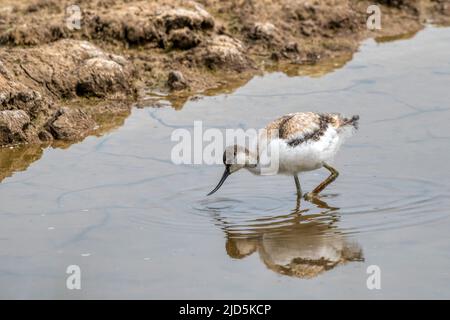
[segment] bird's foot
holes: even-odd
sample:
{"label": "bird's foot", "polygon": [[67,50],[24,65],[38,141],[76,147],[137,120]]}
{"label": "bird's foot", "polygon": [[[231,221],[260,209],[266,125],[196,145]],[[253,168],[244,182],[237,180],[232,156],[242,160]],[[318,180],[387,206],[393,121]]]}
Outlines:
{"label": "bird's foot", "polygon": [[304,194],[304,199],[308,201],[315,200],[313,199],[317,199],[319,198],[319,194],[317,193],[309,192]]}
{"label": "bird's foot", "polygon": [[340,208],[335,207],[331,207],[324,201],[320,199],[322,197],[317,193],[311,192],[304,194],[304,199],[316,205],[317,207],[332,210],[337,210]]}

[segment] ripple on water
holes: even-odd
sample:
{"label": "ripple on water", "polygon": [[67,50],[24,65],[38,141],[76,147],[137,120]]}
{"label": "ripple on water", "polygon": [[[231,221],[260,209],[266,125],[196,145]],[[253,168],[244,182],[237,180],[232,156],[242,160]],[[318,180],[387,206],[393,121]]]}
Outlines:
{"label": "ripple on water", "polygon": [[415,226],[448,218],[450,214],[447,209],[448,201],[446,186],[434,181],[414,178],[394,177],[375,177],[351,176],[348,183],[339,185],[341,196],[339,200],[340,215],[347,217],[353,231],[360,232],[377,231]]}
{"label": "ripple on water", "polygon": [[412,178],[350,176],[346,177],[324,192],[321,203],[312,203],[303,200],[297,211],[295,195],[290,191],[272,196],[266,185],[260,184],[250,192],[245,192],[241,189],[228,189],[224,196],[204,197],[204,187],[186,189],[176,194],[167,195],[167,199],[162,199],[163,207],[158,214],[153,215],[150,209],[131,215],[130,220],[141,225],[158,225],[171,230],[204,233],[214,233],[218,231],[212,227],[212,224],[243,235],[281,228],[294,223],[306,223],[312,221],[321,221],[333,223],[345,216],[346,228],[341,232],[369,232],[408,227],[449,218],[447,190],[438,182]]}
{"label": "ripple on water", "polygon": [[260,233],[261,230],[277,229],[292,224],[302,211],[310,219],[316,214],[318,219],[325,219],[317,209],[313,215],[306,210],[301,211],[295,210],[296,204],[295,196],[290,192],[274,195],[266,194],[266,185],[257,185],[249,192],[243,192],[243,189],[232,189],[224,190],[223,195],[205,197],[205,187],[197,187],[184,190],[175,194],[171,194],[157,202],[163,206],[155,210],[150,209],[142,211],[137,211],[133,214],[128,215],[128,219],[137,224],[151,227],[155,226],[168,230],[188,233],[192,232],[204,234],[217,234],[218,228],[213,225],[232,233],[247,234]]}
{"label": "ripple on water", "polygon": [[[269,219],[282,213],[290,213],[292,207],[292,201],[289,196],[282,198],[272,197],[264,195],[244,194],[240,192],[240,196],[224,196],[206,197],[204,187],[196,187],[174,194],[167,195],[167,199],[162,199],[159,201],[160,209],[156,210],[149,209],[145,210],[141,208],[133,214],[129,215],[129,219],[134,223],[151,226],[152,225],[158,225],[170,230],[205,233],[217,233],[217,229],[212,226],[217,223],[217,218],[223,215],[234,223],[248,223],[258,219]],[[160,214],[163,210],[164,214]]]}

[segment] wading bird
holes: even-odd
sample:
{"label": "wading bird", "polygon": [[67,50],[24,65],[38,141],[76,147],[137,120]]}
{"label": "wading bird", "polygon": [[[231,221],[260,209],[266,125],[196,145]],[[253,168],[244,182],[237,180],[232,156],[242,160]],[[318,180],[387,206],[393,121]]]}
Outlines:
{"label": "wading bird", "polygon": [[[305,194],[305,198],[312,198],[316,196],[338,177],[338,171],[328,164],[334,157],[343,141],[357,128],[359,117],[356,115],[350,118],[345,118],[339,114],[329,113],[300,112],[285,115],[269,123],[265,129],[265,145],[277,148],[278,152],[278,167],[277,174],[293,175],[295,181],[298,197],[302,196],[301,186],[298,176],[300,172],[315,170],[324,167],[330,172],[329,176],[309,193]],[[260,156],[264,150],[260,146],[259,140],[255,153],[240,145],[227,146],[223,155],[225,170],[219,183],[208,195],[215,193],[222,185],[229,175],[243,168],[257,175],[261,175],[262,171]],[[273,132],[278,133],[273,136]]]}

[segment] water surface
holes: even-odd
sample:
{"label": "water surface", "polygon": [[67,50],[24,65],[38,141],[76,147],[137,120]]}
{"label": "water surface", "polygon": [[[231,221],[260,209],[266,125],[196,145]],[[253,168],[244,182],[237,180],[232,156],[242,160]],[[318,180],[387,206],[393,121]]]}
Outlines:
{"label": "water surface", "polygon": [[[0,298],[226,298],[450,298],[450,169],[450,29],[429,27],[409,40],[378,43],[369,39],[346,65],[322,76],[305,76],[304,70],[268,74],[254,79],[234,92],[187,102],[180,111],[170,107],[134,109],[123,126],[101,137],[90,137],[68,149],[25,147],[0,150],[1,167],[14,171],[0,183]],[[172,131],[177,128],[192,129],[194,120],[202,120],[205,128],[260,128],[277,116],[294,111],[323,111],[361,115],[360,130],[342,148],[334,164],[342,175],[324,192],[321,201],[296,203],[295,186],[292,178],[283,176],[256,177],[244,171],[231,176],[218,193],[210,197],[204,197],[216,184],[222,172],[222,166],[174,165],[170,159]],[[66,290],[66,267],[75,264],[82,269],[82,290]],[[372,264],[381,268],[381,290],[367,290],[367,268]],[[310,190],[328,175],[325,169],[301,175],[304,191]]]}

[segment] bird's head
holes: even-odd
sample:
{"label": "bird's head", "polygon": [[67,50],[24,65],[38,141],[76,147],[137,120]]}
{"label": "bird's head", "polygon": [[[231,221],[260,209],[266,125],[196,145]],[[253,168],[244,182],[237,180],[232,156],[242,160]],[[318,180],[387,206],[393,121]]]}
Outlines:
{"label": "bird's head", "polygon": [[221,179],[218,184],[208,195],[208,196],[216,192],[220,188],[227,178],[231,174],[243,168],[252,168],[256,167],[257,163],[257,159],[247,148],[237,145],[235,145],[226,147],[223,156],[223,162],[225,166],[225,170]]}

